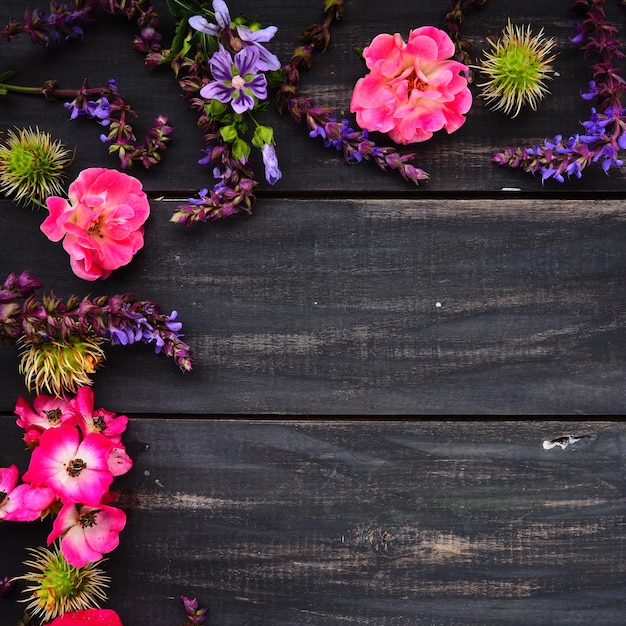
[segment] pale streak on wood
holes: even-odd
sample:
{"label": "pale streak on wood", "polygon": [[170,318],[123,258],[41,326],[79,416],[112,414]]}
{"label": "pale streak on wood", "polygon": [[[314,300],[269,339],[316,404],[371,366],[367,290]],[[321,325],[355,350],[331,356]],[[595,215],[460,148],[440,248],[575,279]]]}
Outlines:
{"label": "pale streak on wood", "polygon": [[443,218],[464,218],[470,221],[485,221],[500,220],[505,218],[535,222],[570,222],[574,219],[596,221],[600,218],[614,220],[617,225],[626,221],[622,200],[564,200],[555,198],[537,199],[507,197],[504,202],[500,199],[488,199],[472,200],[456,199],[452,202],[443,202],[439,199],[369,199],[365,201],[354,201],[350,203],[362,218],[377,220],[421,220]]}

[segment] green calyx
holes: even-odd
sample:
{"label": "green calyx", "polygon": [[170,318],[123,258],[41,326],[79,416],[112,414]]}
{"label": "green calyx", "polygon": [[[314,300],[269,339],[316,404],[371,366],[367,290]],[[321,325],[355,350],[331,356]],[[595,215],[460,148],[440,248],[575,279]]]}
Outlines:
{"label": "green calyx", "polygon": [[554,39],[544,39],[543,29],[536,35],[532,34],[530,26],[522,27],[512,25],[509,20],[500,40],[487,39],[492,48],[486,52],[478,68],[486,80],[478,85],[482,90],[481,94],[491,109],[516,117],[524,106],[528,105],[532,110],[536,110],[539,101],[549,94],[545,81],[550,79],[554,69],[550,64],[557,55],[552,53],[554,46]]}
{"label": "green calyx", "polygon": [[72,153],[63,146],[60,141],[53,140],[50,134],[34,129],[23,129],[9,130],[6,137],[0,144],[0,192],[20,203],[40,204],[49,196],[62,194],[62,183],[65,168],[71,163]]}

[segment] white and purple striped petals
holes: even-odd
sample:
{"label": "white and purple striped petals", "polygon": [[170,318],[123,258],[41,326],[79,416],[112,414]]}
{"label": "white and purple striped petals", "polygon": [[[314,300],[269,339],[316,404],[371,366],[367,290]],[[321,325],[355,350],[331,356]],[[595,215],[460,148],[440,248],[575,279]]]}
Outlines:
{"label": "white and purple striped petals", "polygon": [[215,79],[219,81],[231,81],[233,74],[233,61],[229,52],[220,44],[219,49],[213,55],[210,60],[209,65],[212,74]]}
{"label": "white and purple striped petals", "polygon": [[200,91],[201,97],[207,100],[217,100],[223,103],[227,103],[231,101],[232,95],[234,90],[233,87],[227,85],[222,82],[215,81],[204,86]]}
{"label": "white and purple striped petals", "polygon": [[245,88],[250,89],[255,96],[261,100],[267,99],[267,82],[266,77],[262,74],[257,74],[249,81],[245,82]]}
{"label": "white and purple striped petals", "polygon": [[188,18],[188,22],[191,27],[197,31],[210,35],[216,36],[220,34],[220,29],[218,25],[210,23],[202,16],[196,15]]}
{"label": "white and purple striped petals", "polygon": [[230,27],[231,22],[231,18],[227,4],[222,0],[213,0],[213,8],[217,22],[221,29],[226,29]]}
{"label": "white and purple striped petals", "polygon": [[254,108],[254,98],[246,93],[244,89],[240,89],[235,92],[235,96],[231,103],[233,109],[236,113],[241,114],[250,109]]}
{"label": "white and purple striped petals", "polygon": [[267,42],[272,39],[278,30],[276,26],[270,26],[262,29],[254,30],[238,25],[237,30],[240,37],[243,41],[250,42]]}
{"label": "white and purple striped petals", "polygon": [[262,152],[262,156],[265,169],[265,176],[268,183],[273,185],[282,178],[282,173],[279,167],[278,160],[274,146],[267,143],[263,145]]}
{"label": "white and purple striped petals", "polygon": [[245,47],[235,55],[235,63],[238,73],[242,77],[249,74],[254,74],[258,71],[259,51],[254,47]]}
{"label": "white and purple striped petals", "polygon": [[196,30],[208,35],[217,36],[224,30],[230,28],[231,20],[228,7],[223,0],[214,0],[213,7],[217,24],[211,23],[204,17],[199,15],[191,16],[188,20],[189,25]]}
{"label": "white and purple striped petals", "polygon": [[254,108],[255,104],[254,96],[260,99],[267,99],[267,80],[264,74],[258,74],[259,52],[255,47],[245,47],[236,54],[233,60],[230,54],[221,44],[218,50],[212,57],[209,64],[215,80],[202,87],[199,94],[204,98],[209,100],[214,99],[224,103],[230,102],[234,111],[239,114]]}
{"label": "white and purple striped petals", "polygon": [[261,71],[276,70],[280,69],[281,65],[280,61],[278,57],[262,46],[260,42],[267,42],[271,40],[277,31],[277,27],[273,26],[255,31],[242,26],[237,26],[237,30],[239,37],[248,45],[246,46],[257,50],[259,54],[259,60],[256,67]]}

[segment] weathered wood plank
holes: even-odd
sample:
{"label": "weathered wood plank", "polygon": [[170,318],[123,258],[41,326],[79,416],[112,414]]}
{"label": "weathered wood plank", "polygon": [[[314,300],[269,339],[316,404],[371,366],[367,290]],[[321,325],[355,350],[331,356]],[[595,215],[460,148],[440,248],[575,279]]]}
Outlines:
{"label": "weathered wood plank", "polygon": [[[496,200],[266,200],[254,217],[187,231],[167,222],[175,202],[155,202],[146,234],[146,246],[129,266],[99,285],[70,278],[67,255],[59,245],[48,242],[38,231],[41,215],[5,205],[0,212],[0,226],[6,238],[1,267],[3,275],[28,267],[59,295],[133,291],[179,312],[196,358],[196,370],[184,377],[168,359],[153,356],[151,347],[110,348],[108,366],[96,376],[98,393],[104,402],[127,412],[356,414],[419,413],[622,413],[626,407],[624,382],[626,312],[624,215],[622,201],[557,201],[511,200],[505,205]],[[20,383],[15,349],[0,349],[0,367],[5,374],[0,396],[2,410],[12,410]]]}
{"label": "weathered wood plank", "polygon": [[[113,577],[110,602],[132,626],[180,623],[179,593],[194,594],[212,609],[209,623],[224,626],[251,624],[365,624],[387,626],[418,624],[617,624],[625,622],[626,534],[624,530],[626,425],[620,422],[349,421],[343,422],[209,421],[176,419],[131,419],[125,440],[136,465],[118,484],[122,490],[122,504],[130,518],[107,568]],[[25,545],[44,541],[47,525],[3,525],[3,567],[18,567]],[[0,419],[1,464],[25,458],[18,428],[10,417]],[[543,442],[571,434],[585,437],[567,449],[544,449]]]}
{"label": "weathered wood plank", "polygon": [[[453,135],[439,134],[429,142],[410,147],[418,152],[418,165],[431,173],[431,180],[418,191],[395,175],[380,172],[372,163],[348,167],[333,150],[324,149],[320,141],[308,139],[307,130],[270,110],[264,119],[275,127],[280,160],[285,176],[273,190],[278,193],[388,191],[411,193],[449,192],[464,193],[475,191],[498,193],[504,186],[550,194],[597,191],[624,192],[624,173],[617,170],[608,177],[599,169],[565,186],[549,181],[545,187],[528,175],[506,170],[490,163],[491,154],[511,144],[532,145],[556,134],[568,136],[580,130],[579,122],[589,116],[589,106],[579,97],[591,77],[590,60],[584,60],[578,47],[571,43],[572,23],[581,17],[564,3],[558,10],[550,3],[530,8],[513,2],[493,2],[469,14],[464,27],[477,58],[485,46],[485,37],[498,35],[509,17],[532,25],[536,31],[545,26],[546,35],[556,39],[560,54],[554,64],[559,75],[551,84],[552,95],[542,103],[538,112],[524,111],[515,121],[487,110],[474,87],[475,103],[464,126]],[[38,86],[48,79],[58,79],[60,88],[77,88],[87,75],[95,86],[104,84],[112,75],[139,115],[136,125],[138,136],[142,136],[157,113],[167,114],[177,129],[165,162],[153,171],[134,170],[155,194],[190,193],[214,183],[210,170],[196,165],[203,147],[195,125],[196,117],[184,100],[169,70],[150,72],[144,68],[141,56],[129,47],[134,27],[121,19],[106,19],[87,28],[83,42],[69,42],[53,52],[36,48],[26,39],[0,43],[5,67],[18,71],[15,82]],[[394,3],[393,10],[380,11],[378,1],[361,0],[357,3],[346,2],[346,18],[336,28],[330,48],[302,78],[302,91],[320,103],[348,113],[352,88],[365,69],[353,49],[366,45],[380,32],[401,32],[405,37],[409,29],[428,24],[442,27],[446,2]],[[99,140],[100,132],[95,123],[83,119],[68,124],[66,109],[39,98],[11,94],[0,98],[0,127],[38,125],[78,149],[76,160],[69,173],[74,175],[86,166],[118,166]],[[232,13],[247,12],[267,24],[276,23],[280,29],[271,47],[287,62],[297,42],[296,35],[304,28],[320,19],[321,2],[277,2],[260,0],[253,7],[243,2],[231,3]],[[22,18],[25,0],[9,0],[0,6],[0,22]],[[166,0],[154,1],[167,25]],[[621,20],[620,10],[609,2],[610,17]],[[269,186],[262,180],[261,188],[267,190]]]}

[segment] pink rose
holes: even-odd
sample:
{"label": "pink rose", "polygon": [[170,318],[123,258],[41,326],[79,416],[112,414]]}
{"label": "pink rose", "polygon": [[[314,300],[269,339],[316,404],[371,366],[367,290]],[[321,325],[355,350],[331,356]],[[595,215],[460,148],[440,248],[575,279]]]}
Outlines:
{"label": "pink rose", "polygon": [[86,280],[94,280],[108,277],[113,270],[129,263],[134,255],[143,245],[144,223],[150,214],[150,205],[139,180],[121,172],[103,168],[90,168],[82,171],[78,177],[68,188],[69,201],[57,196],[47,198],[46,203],[50,214],[41,225],[41,229],[49,239],[56,242],[63,239],[63,246],[70,256],[72,269],[77,276]]}
{"label": "pink rose", "polygon": [[388,133],[390,138],[397,143],[404,144],[424,141],[430,138],[434,132],[444,128],[450,133],[458,129],[465,121],[464,115],[470,108],[472,101],[466,78],[461,74],[469,69],[461,63],[450,59],[455,50],[453,42],[444,31],[430,26],[426,26],[410,31],[408,44],[398,35],[382,34],[375,37],[370,45],[364,49],[363,54],[370,73],[356,82],[350,106],[351,112],[356,113],[357,122],[363,129]]}

